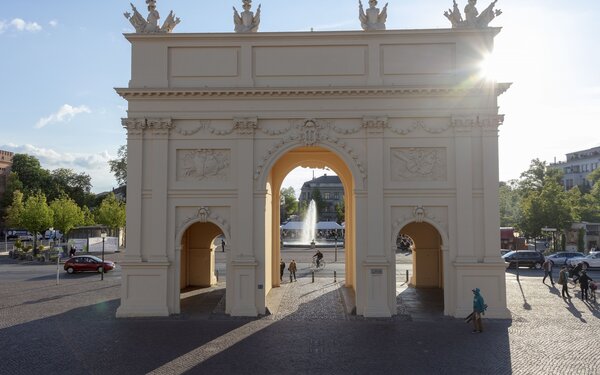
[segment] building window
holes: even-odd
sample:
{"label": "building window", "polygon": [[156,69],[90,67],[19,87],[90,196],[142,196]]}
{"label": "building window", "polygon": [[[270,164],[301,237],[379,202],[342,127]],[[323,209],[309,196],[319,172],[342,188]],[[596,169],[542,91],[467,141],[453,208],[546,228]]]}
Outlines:
{"label": "building window", "polygon": [[337,192],[334,193],[334,198],[335,200],[339,200],[339,193]]}
{"label": "building window", "polygon": [[324,194],[324,198],[325,200],[329,200],[331,199],[330,194],[329,192],[325,192]]}

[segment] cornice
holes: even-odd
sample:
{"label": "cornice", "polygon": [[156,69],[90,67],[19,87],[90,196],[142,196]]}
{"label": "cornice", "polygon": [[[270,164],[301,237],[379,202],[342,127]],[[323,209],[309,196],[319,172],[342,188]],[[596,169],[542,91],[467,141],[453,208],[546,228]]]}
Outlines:
{"label": "cornice", "polygon": [[[468,88],[444,87],[395,87],[345,87],[335,88],[240,88],[218,89],[182,88],[159,89],[143,88],[115,88],[116,92],[125,99],[158,99],[205,98],[216,99],[223,98],[227,99],[248,97],[252,98],[261,97],[275,98],[306,97],[375,97],[398,96],[430,97],[447,96],[475,96],[489,93],[487,86],[480,86]],[[496,96],[501,95],[510,87],[511,83],[496,83]]]}

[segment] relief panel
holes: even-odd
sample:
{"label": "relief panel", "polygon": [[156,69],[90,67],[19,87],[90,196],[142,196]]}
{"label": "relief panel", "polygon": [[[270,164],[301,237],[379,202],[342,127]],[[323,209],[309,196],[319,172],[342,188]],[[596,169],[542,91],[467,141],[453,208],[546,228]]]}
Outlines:
{"label": "relief panel", "polygon": [[229,180],[231,155],[231,151],[226,149],[209,149],[189,150],[181,149],[177,151],[177,181],[224,181]]}
{"label": "relief panel", "polygon": [[447,177],[447,150],[444,148],[423,147],[419,148],[391,148],[391,181],[446,181]]}

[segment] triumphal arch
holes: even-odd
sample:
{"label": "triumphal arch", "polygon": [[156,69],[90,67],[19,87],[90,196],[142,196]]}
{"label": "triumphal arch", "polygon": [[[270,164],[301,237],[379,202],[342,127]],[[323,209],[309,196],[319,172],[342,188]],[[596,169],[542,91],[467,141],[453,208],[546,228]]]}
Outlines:
{"label": "triumphal arch", "polygon": [[472,288],[480,287],[489,306],[486,317],[507,317],[504,264],[499,256],[498,166],[498,128],[504,118],[498,114],[497,98],[509,85],[483,80],[479,75],[480,61],[493,50],[493,39],[501,29],[486,26],[495,14],[490,8],[480,14],[466,8],[465,21],[456,8],[445,15],[453,22],[450,29],[385,30],[387,13],[370,0],[368,10],[360,9],[361,31],[309,32],[257,32],[260,18],[244,0],[244,12],[234,14],[236,33],[169,33],[179,22],[172,12],[160,28],[154,0],[149,2],[147,21],[137,12],[126,15],[137,31],[125,36],[132,46],[132,73],[128,87],[116,90],[128,103],[127,117],[122,120],[128,137],[127,248],[122,265],[122,297],[117,316],[163,316],[180,313],[180,291],[189,285],[208,286],[215,283],[213,238],[222,233],[227,244],[225,312],[234,316],[256,316],[265,313],[268,292],[279,286],[279,193],[284,176],[297,166],[329,167],[339,174],[345,190],[346,224],[345,286],[354,296],[356,314],[368,317],[388,317],[396,313],[395,250],[398,233],[407,233],[415,242],[413,285],[443,289],[444,314],[461,317],[472,310]]}

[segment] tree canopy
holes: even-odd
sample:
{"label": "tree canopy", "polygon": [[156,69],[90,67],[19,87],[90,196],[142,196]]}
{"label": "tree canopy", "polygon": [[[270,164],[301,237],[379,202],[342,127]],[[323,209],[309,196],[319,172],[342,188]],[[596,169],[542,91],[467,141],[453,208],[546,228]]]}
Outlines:
{"label": "tree canopy", "polygon": [[118,157],[115,159],[109,160],[109,164],[111,173],[113,173],[119,185],[119,186],[127,184],[127,145],[121,145],[118,150]]}

